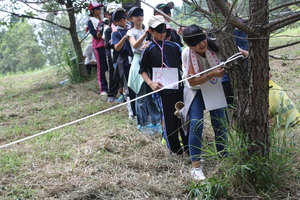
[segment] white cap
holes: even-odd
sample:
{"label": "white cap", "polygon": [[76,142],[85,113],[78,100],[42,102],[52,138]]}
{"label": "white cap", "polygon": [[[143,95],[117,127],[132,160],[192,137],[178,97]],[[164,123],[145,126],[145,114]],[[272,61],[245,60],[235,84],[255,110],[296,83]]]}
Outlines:
{"label": "white cap", "polygon": [[161,24],[166,24],[166,21],[163,16],[159,15],[155,15],[154,17],[153,14],[149,20],[148,25],[148,27],[155,28]]}
{"label": "white cap", "polygon": [[106,8],[106,11],[110,14],[112,14],[117,8],[122,7],[120,4],[117,4],[114,2],[110,3],[109,3]]}

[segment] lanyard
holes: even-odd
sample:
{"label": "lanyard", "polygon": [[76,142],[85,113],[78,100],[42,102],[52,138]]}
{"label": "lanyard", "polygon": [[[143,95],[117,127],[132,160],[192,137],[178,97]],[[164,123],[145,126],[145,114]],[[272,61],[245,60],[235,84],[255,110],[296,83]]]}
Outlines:
{"label": "lanyard", "polygon": [[165,64],[164,59],[164,50],[163,52],[164,44],[164,39],[162,42],[162,46],[160,46],[153,38],[153,41],[159,48],[161,52],[161,57],[162,61],[161,64],[162,62],[161,67],[162,70],[163,66],[168,67],[166,68],[170,68]]}

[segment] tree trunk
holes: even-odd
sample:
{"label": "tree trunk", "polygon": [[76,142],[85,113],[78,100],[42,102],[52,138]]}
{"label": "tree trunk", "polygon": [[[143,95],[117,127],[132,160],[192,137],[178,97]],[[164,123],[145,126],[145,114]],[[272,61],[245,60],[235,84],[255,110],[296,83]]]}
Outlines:
{"label": "tree trunk", "polygon": [[71,35],[72,40],[76,55],[78,59],[79,64],[78,68],[80,76],[82,79],[83,80],[87,80],[88,76],[86,68],[84,64],[84,59],[80,42],[78,36],[76,28],[76,25],[75,10],[71,8],[73,8],[73,1],[69,0],[67,0],[67,4],[66,7],[69,8],[68,13],[70,25],[69,31]]}
{"label": "tree trunk", "polygon": [[[244,141],[250,144],[247,154],[250,156],[255,155],[259,155],[264,157],[268,157],[269,147],[268,118],[268,71],[269,67],[268,60],[269,33],[259,28],[268,23],[267,0],[252,0],[250,3],[250,22],[249,26],[254,29],[256,35],[254,39],[249,40],[249,61],[248,66],[244,65],[240,60],[231,63],[230,66],[229,73],[234,92],[236,107],[237,123],[238,129],[241,133]],[[215,33],[223,59],[226,59],[238,52],[238,50],[233,36],[232,35],[234,28],[232,25],[228,24],[221,31]],[[221,11],[218,6],[221,3],[217,0],[217,4],[215,4],[214,0],[207,0],[210,11],[215,14],[216,20],[221,13]],[[225,21],[215,20],[219,24],[214,24],[218,27]],[[248,39],[253,36],[248,35]],[[227,32],[225,34],[221,32]]]}
{"label": "tree trunk", "polygon": [[[269,150],[269,141],[268,118],[268,94],[269,88],[268,84],[269,76],[269,62],[268,57],[269,39],[270,33],[260,28],[264,25],[269,23],[268,14],[268,0],[251,0],[250,3],[250,18],[249,25],[259,34],[259,38],[254,38],[249,40],[249,88],[248,111],[249,113],[246,119],[247,127],[248,127],[246,132],[249,133],[249,142],[253,144],[250,148],[250,154],[257,154],[261,156],[267,157]],[[249,38],[252,38],[251,35],[248,35]]]}

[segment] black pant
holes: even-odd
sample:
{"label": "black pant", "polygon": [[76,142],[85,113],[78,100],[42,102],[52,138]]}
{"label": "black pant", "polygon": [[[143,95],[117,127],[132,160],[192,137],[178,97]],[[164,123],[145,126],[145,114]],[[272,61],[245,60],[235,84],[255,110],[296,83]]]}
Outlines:
{"label": "black pant", "polygon": [[108,67],[109,75],[108,93],[107,97],[115,97],[117,94],[120,87],[120,79],[118,74],[113,66],[111,53],[109,49],[106,49],[106,59]]}
{"label": "black pant", "polygon": [[[180,155],[184,152],[188,152],[188,136],[185,135],[181,127],[181,123],[180,119],[176,116],[174,114],[175,110],[175,104],[179,101],[183,101],[183,92],[178,92],[170,94],[165,95],[161,95],[162,104],[164,117],[164,124],[166,128],[166,132],[169,144],[170,150],[174,153]],[[179,136],[179,132],[181,137],[183,146],[180,143]]]}

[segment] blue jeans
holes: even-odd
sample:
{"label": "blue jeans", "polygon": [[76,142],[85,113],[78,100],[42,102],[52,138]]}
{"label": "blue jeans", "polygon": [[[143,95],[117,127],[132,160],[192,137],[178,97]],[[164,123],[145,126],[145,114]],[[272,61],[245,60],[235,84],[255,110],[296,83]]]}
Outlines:
{"label": "blue jeans", "polygon": [[[160,122],[161,118],[161,115],[156,103],[152,95],[149,95],[147,96],[137,100],[136,103],[136,108],[137,124],[143,126],[148,125],[148,119],[149,117],[153,125],[155,125]],[[136,96],[139,97],[144,95],[147,93],[146,90],[147,84],[144,82],[141,87],[140,91],[139,92]]]}
{"label": "blue jeans", "polygon": [[[188,143],[189,145],[189,150],[191,158],[191,161],[198,161],[200,160],[203,125],[204,120],[203,118],[205,107],[203,98],[201,90],[199,90],[194,98],[194,99],[189,110],[189,117],[190,123]],[[215,135],[216,148],[218,152],[221,152],[221,157],[226,157],[228,153],[224,151],[227,141],[227,134],[226,123],[225,108],[219,108],[221,109],[211,110],[210,112],[211,122]]]}

